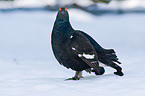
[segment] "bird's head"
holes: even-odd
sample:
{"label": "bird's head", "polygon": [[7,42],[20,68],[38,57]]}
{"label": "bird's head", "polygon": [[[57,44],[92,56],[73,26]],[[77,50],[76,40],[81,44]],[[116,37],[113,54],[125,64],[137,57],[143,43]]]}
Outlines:
{"label": "bird's head", "polygon": [[69,16],[68,13],[67,8],[63,7],[61,8],[59,8],[59,10],[57,14],[57,19],[62,20],[69,20]]}

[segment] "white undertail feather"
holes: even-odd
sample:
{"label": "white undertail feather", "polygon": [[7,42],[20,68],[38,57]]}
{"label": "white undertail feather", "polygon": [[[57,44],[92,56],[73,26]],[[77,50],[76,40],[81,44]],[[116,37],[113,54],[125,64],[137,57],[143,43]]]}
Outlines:
{"label": "white undertail feather", "polygon": [[104,67],[106,67],[106,65],[100,62],[99,61],[99,66]]}

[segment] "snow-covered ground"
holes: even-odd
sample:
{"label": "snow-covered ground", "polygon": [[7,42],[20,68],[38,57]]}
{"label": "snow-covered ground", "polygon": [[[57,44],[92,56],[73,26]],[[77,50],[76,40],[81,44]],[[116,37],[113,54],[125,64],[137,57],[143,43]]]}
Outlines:
{"label": "snow-covered ground", "polygon": [[85,12],[79,10],[71,9],[69,10],[70,16],[70,20],[72,25],[75,29],[79,29],[83,30],[89,34],[99,42],[103,47],[108,48],[114,48],[116,51],[119,58],[122,63],[121,67],[123,68],[124,76],[120,77],[113,74],[115,70],[105,66],[106,72],[103,76],[96,76],[93,74],[89,74],[84,71],[84,78],[78,81],[64,81],[65,79],[73,76],[74,72],[69,69],[69,70],[58,64],[58,63],[54,57],[51,49],[50,38],[52,29],[56,14],[56,12],[38,11],[40,12],[23,12],[19,11],[7,13],[0,13],[0,96],[145,96],[145,58],[145,26],[145,14],[132,14],[116,15],[112,15],[94,16]]}

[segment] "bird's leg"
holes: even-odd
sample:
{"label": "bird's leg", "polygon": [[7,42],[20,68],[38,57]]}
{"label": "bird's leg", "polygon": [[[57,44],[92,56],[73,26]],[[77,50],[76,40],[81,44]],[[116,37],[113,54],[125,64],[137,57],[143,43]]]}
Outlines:
{"label": "bird's leg", "polygon": [[76,71],[75,76],[71,78],[65,79],[68,80],[80,80],[78,79],[83,78],[82,73],[82,71]]}
{"label": "bird's leg", "polygon": [[75,76],[73,78],[77,80],[81,79],[79,78],[83,78],[82,75],[82,71],[76,71]]}
{"label": "bird's leg", "polygon": [[79,77],[82,78],[83,78],[82,73],[82,71],[79,71]]}

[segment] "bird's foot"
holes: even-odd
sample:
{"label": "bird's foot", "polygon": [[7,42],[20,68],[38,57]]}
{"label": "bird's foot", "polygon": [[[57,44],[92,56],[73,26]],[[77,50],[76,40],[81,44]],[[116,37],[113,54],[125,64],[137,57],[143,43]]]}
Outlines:
{"label": "bird's foot", "polygon": [[81,80],[79,79],[84,77],[73,77],[71,78],[65,79],[65,81],[70,80]]}
{"label": "bird's foot", "polygon": [[116,71],[118,72],[114,72],[114,74],[121,76],[123,76],[124,75],[122,71]]}
{"label": "bird's foot", "polygon": [[83,78],[82,73],[82,71],[76,71],[75,76],[71,78],[65,79],[68,80],[80,80],[78,79]]}

